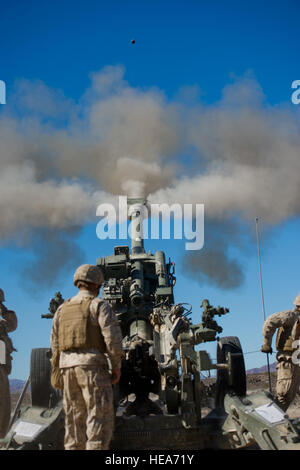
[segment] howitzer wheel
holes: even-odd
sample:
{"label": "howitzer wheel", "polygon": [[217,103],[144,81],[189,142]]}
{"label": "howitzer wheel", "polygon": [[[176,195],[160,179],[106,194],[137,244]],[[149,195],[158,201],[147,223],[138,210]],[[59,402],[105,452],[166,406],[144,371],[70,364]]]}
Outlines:
{"label": "howitzer wheel", "polygon": [[225,394],[229,392],[233,392],[239,396],[246,396],[246,374],[243,353],[238,337],[224,337],[219,339],[217,349],[217,363],[223,363],[229,366],[229,370],[219,369],[217,370],[216,393],[216,407],[223,407]]}
{"label": "howitzer wheel", "polygon": [[31,351],[30,370],[31,398],[32,406],[45,407],[53,406],[59,400],[59,392],[52,388],[50,381],[51,371],[51,366],[49,354],[50,352],[49,348],[36,348]]}

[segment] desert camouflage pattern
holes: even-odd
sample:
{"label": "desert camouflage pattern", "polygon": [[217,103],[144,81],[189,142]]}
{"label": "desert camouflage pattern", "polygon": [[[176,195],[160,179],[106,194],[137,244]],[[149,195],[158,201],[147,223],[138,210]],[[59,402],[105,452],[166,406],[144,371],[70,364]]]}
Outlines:
{"label": "desert camouflage pattern", "polygon": [[[300,384],[300,365],[292,363],[292,352],[287,352],[279,350],[276,357],[277,361],[277,383],[276,387],[277,397],[277,401],[280,407],[285,411],[286,411],[298,392]],[[293,334],[295,324],[299,318],[299,311],[293,310],[288,310],[276,313],[268,317],[264,324],[263,328],[264,344],[271,346],[273,336],[276,330],[277,329],[282,327],[291,329]]]}
{"label": "desert camouflage pattern", "polygon": [[7,310],[6,307],[0,304],[0,314],[2,317],[0,320],[0,336],[2,331],[4,331],[7,333],[15,331],[17,327],[18,322],[17,321],[17,317],[15,312],[11,310]]}
{"label": "desert camouflage pattern", "polygon": [[77,366],[63,369],[64,389],[64,394],[63,401],[65,416],[65,437],[64,446],[66,450],[108,450],[114,427],[114,413],[112,388],[108,371],[100,371],[96,366]]}
{"label": "desert camouflage pattern", "polygon": [[276,313],[269,316],[264,323],[262,332],[264,337],[264,344],[271,346],[273,336],[276,330],[281,327],[292,328],[295,323],[299,317],[299,313],[295,310],[288,310]]}
{"label": "desert camouflage pattern", "polygon": [[75,272],[73,280],[75,287],[79,281],[83,281],[88,282],[95,284],[99,286],[104,283],[104,279],[103,274],[101,269],[97,266],[92,265],[88,264],[84,264],[84,265],[79,266]]}
{"label": "desert camouflage pattern", "polygon": [[4,438],[8,430],[9,423],[10,419],[11,409],[10,393],[8,377],[7,371],[5,366],[0,365],[0,438]]}
{"label": "desert camouflage pattern", "polygon": [[300,307],[300,292],[295,299],[294,302],[295,305]]}
{"label": "desert camouflage pattern", "polygon": [[7,432],[11,413],[11,405],[9,383],[8,376],[11,371],[11,364],[12,360],[11,353],[14,351],[11,339],[9,338],[8,333],[16,330],[17,326],[17,317],[14,311],[8,309],[1,303],[5,300],[3,291],[0,288],[0,295],[2,295],[0,303],[0,340],[4,348],[5,354],[5,359],[1,357],[1,361],[4,359],[5,363],[0,365],[0,438],[4,438]]}
{"label": "desert camouflage pattern", "polygon": [[280,406],[285,412],[295,397],[299,390],[300,382],[300,368],[299,364],[293,364],[291,355],[281,353],[283,354],[277,354],[277,382],[276,387],[277,397],[277,401]]}
{"label": "desert camouflage pattern", "polygon": [[[92,323],[99,325],[106,345],[106,354],[102,353],[96,349],[78,349],[70,351],[62,351],[60,355],[59,366],[62,371],[64,383],[63,403],[65,415],[65,450],[104,450],[108,449],[113,432],[114,422],[113,396],[108,358],[112,369],[120,369],[123,354],[121,330],[116,317],[108,303],[96,297],[90,292],[86,290],[80,290],[78,294],[70,299],[77,302],[82,299],[88,298],[92,299],[90,306],[90,319]],[[54,316],[51,335],[51,346],[52,352],[58,351],[58,335],[60,306]]]}
{"label": "desert camouflage pattern", "polygon": [[12,358],[11,354],[14,350],[13,345],[8,333],[16,330],[17,326],[17,317],[14,311],[6,309],[6,307],[0,303],[0,314],[3,318],[0,318],[0,340],[4,342],[5,346],[6,354],[6,362],[4,368],[7,374],[11,374],[12,362]]}
{"label": "desert camouflage pattern", "polygon": [[[61,352],[59,366],[62,368],[84,365],[94,365],[99,367],[107,366],[107,355],[110,361],[112,369],[121,369],[121,360],[123,356],[122,343],[122,336],[120,327],[116,317],[110,306],[107,302],[95,297],[92,293],[86,290],[82,290],[70,300],[78,301],[87,298],[93,298],[90,307],[91,322],[95,324],[99,324],[107,349],[106,355],[95,349],[82,349],[74,351],[65,351]],[[61,305],[55,314],[53,320],[51,336],[50,342],[52,351],[58,351],[58,339],[59,313],[62,307]]]}

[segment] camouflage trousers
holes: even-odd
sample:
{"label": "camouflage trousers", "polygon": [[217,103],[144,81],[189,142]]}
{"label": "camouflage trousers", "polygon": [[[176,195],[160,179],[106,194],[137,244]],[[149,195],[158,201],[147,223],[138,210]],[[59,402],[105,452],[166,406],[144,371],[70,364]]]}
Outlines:
{"label": "camouflage trousers", "polygon": [[9,386],[8,375],[5,366],[0,365],[0,438],[4,438],[7,432],[10,419],[11,409],[10,390]]}
{"label": "camouflage trousers", "polygon": [[300,365],[293,363],[290,355],[282,353],[277,355],[277,385],[276,389],[277,393],[277,400],[278,404],[282,409],[285,412],[295,397],[299,390],[300,382]]}
{"label": "camouflage trousers", "polygon": [[112,388],[108,374],[104,376],[99,368],[84,366],[77,366],[63,369],[64,388],[63,401],[65,416],[65,433],[64,446],[66,450],[108,450],[112,436],[114,424],[114,418],[113,395]]}

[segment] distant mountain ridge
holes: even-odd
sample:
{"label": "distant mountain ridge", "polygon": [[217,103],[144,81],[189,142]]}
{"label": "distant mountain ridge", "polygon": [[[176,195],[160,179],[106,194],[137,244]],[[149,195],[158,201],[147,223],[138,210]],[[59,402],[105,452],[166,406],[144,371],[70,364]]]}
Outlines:
{"label": "distant mountain ridge", "polygon": [[[20,393],[22,390],[25,384],[25,380],[15,379],[9,379],[11,393]],[[267,365],[266,365],[259,368],[255,368],[247,370],[246,373],[249,374],[259,374],[267,372]],[[270,364],[270,371],[272,372],[276,372],[276,362]],[[30,384],[29,386],[27,391],[31,390],[30,389]]]}
{"label": "distant mountain ridge", "polygon": [[[260,368],[256,368],[250,369],[245,372],[248,374],[257,374],[264,373],[268,371],[267,365],[261,367]],[[276,362],[270,364],[270,371],[272,372],[276,372]]]}
{"label": "distant mountain ridge", "polygon": [[[10,392],[13,393],[17,393],[21,392],[24,386],[26,381],[25,380],[15,379],[9,379],[10,388]],[[27,392],[30,388],[30,384],[27,390]]]}

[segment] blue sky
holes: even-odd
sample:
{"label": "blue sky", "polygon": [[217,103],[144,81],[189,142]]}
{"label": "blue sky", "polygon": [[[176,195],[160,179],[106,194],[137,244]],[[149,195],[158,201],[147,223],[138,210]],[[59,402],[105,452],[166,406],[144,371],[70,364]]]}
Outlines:
{"label": "blue sky", "polygon": [[[220,92],[231,74],[242,75],[248,69],[252,69],[271,103],[289,100],[291,79],[297,78],[298,28],[299,5],[297,1],[276,2],[270,1],[191,1],[114,1],[110,2],[94,1],[54,1],[49,2],[29,1],[25,3],[16,1],[1,3],[1,72],[9,87],[16,78],[40,79],[52,87],[64,90],[67,96],[78,97],[88,84],[90,71],[101,69],[104,65],[122,63],[126,68],[126,77],[132,86],[158,86],[170,95],[175,94],[182,85],[200,84],[208,102],[220,97]],[[137,39],[133,48],[130,42],[132,38]]]}
{"label": "blue sky", "polygon": [[[290,101],[292,81],[300,78],[298,55],[299,5],[297,1],[275,2],[243,1],[144,1],[95,1],[7,2],[0,5],[1,24],[0,37],[1,64],[0,79],[6,81],[8,108],[15,81],[23,78],[33,81],[39,79],[51,88],[62,90],[67,97],[78,100],[90,83],[90,74],[108,65],[122,64],[125,68],[125,78],[132,87],[146,88],[157,87],[170,99],[176,96],[182,87],[198,85],[202,102],[208,104],[219,101],[223,89],[233,78],[242,76],[250,71],[261,86],[269,104],[294,107]],[[180,243],[176,241],[148,241],[145,246],[153,252],[161,247],[176,263],[177,284],[175,288],[175,301],[192,303],[194,323],[200,322],[200,300],[207,298],[214,304],[229,307],[230,313],[218,321],[224,329],[223,334],[239,336],[245,352],[257,351],[261,345],[262,318],[256,246],[252,245],[242,262],[245,269],[245,281],[238,289],[224,290],[212,285],[200,285],[181,273]],[[24,249],[6,243],[1,250],[0,286],[5,290],[8,307],[15,309],[19,318],[19,328],[12,336],[17,351],[14,355],[12,378],[26,379],[29,371],[30,348],[48,346],[51,322],[40,318],[47,310],[49,300],[56,290],[61,290],[66,298],[76,293],[72,284],[73,266],[52,287],[28,290],[18,274],[31,255]],[[264,221],[261,221],[262,245],[262,263],[266,310],[267,315],[291,307],[293,299],[299,291],[299,238],[300,218],[294,218],[275,227],[269,238],[264,238]],[[77,238],[77,244],[85,255],[85,262],[94,263],[98,257],[112,254],[114,241],[101,242],[96,238],[96,224],[88,224]],[[265,364],[266,358],[262,353],[246,354],[247,369]],[[215,344],[206,347],[215,358]],[[132,37],[137,43],[131,45]],[[253,220],[253,235],[256,226]]]}

